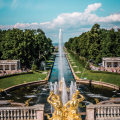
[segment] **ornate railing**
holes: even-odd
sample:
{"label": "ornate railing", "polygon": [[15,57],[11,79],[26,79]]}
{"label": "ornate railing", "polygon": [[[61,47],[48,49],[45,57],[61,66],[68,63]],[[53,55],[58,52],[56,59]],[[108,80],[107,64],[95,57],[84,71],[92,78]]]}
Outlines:
{"label": "ornate railing", "polygon": [[0,107],[0,120],[43,120],[44,118],[44,105],[38,105],[36,106],[22,107]]}
{"label": "ornate railing", "polygon": [[117,120],[115,119],[120,119],[120,105],[116,104],[109,104],[105,105],[96,105],[95,108],[96,120],[102,120],[104,117],[104,120],[107,119],[112,119]]}
{"label": "ornate railing", "polygon": [[86,119],[89,120],[120,120],[120,104],[103,104],[95,105],[91,104],[87,106],[86,109]]}

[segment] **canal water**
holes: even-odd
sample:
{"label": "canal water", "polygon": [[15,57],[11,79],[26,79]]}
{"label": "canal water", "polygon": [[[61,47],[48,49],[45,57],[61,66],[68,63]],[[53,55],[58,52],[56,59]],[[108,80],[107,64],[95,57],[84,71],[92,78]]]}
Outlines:
{"label": "canal water", "polygon": [[[71,83],[71,81],[75,82],[75,80],[74,79],[70,68],[66,58],[64,54],[62,56],[62,65],[63,69],[62,73],[63,71],[63,76],[65,80],[66,86],[69,87]],[[50,77],[49,82],[50,82],[54,83],[59,81],[59,66],[58,68],[59,64],[59,54],[57,54],[56,57],[53,67]]]}

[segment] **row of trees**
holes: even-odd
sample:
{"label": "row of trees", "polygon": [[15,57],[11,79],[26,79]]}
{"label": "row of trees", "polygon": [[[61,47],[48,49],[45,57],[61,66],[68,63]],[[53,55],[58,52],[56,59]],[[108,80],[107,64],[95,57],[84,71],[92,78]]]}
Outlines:
{"label": "row of trees", "polygon": [[94,24],[90,31],[83,33],[78,37],[70,38],[68,42],[65,43],[65,47],[75,52],[81,56],[82,56],[88,59],[88,60],[93,59],[94,59],[96,63],[98,63],[102,61],[102,57],[120,57],[120,30],[119,28],[116,32],[113,28],[109,30],[103,29],[101,29],[99,24],[95,23],[97,24]]}
{"label": "row of trees", "polygon": [[40,29],[35,30],[27,29],[23,30],[25,31],[18,29],[10,29],[6,30],[0,30],[0,59],[20,59],[23,66],[24,65],[28,65],[30,61],[32,61],[36,59],[39,59],[39,54],[44,53],[46,51],[48,52],[53,46],[52,41],[51,39],[46,37],[44,32]]}

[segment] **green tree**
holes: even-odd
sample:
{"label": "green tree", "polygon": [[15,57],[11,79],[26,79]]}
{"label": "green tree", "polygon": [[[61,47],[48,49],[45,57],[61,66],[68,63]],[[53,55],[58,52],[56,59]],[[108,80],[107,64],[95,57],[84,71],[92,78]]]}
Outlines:
{"label": "green tree", "polygon": [[0,55],[1,59],[20,59],[22,65],[29,65],[30,61],[32,61],[39,58],[39,51],[43,53],[46,51],[50,51],[50,49],[53,45],[52,44],[52,40],[50,38],[46,38],[45,33],[40,29],[39,28],[37,33],[36,30],[26,29],[24,31],[19,29],[9,29],[7,30],[0,30]]}
{"label": "green tree", "polygon": [[117,30],[119,31],[115,31],[113,28],[110,30],[101,29],[99,24],[95,23],[97,24],[94,24],[90,31],[86,32],[87,33],[82,33],[80,36],[72,38],[69,39],[68,42],[65,43],[65,47],[70,50],[72,50],[78,53],[80,53],[80,56],[82,56],[88,59],[88,60],[93,59],[94,59],[96,63],[97,63],[102,61],[102,57],[112,57],[116,56],[116,57],[120,56],[120,29]]}

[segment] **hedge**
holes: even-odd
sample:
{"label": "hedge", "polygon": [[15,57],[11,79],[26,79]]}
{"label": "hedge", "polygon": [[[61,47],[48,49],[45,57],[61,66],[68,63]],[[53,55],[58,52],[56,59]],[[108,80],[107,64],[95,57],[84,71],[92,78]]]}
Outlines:
{"label": "hedge", "polygon": [[30,72],[25,72],[12,74],[0,76],[0,79],[3,78],[14,76],[26,74],[33,74],[33,71],[28,71]]}
{"label": "hedge", "polygon": [[120,73],[111,72],[105,71],[96,71],[90,70],[91,73],[100,73],[109,74],[120,75]]}
{"label": "hedge", "polygon": [[[83,67],[85,67],[85,65],[87,70],[90,70],[89,63],[87,63],[87,61],[85,59],[80,58],[80,56],[76,54],[74,54],[73,52],[67,49],[67,50],[75,59],[78,60],[80,64],[82,65]],[[87,65],[87,66],[86,65]]]}

